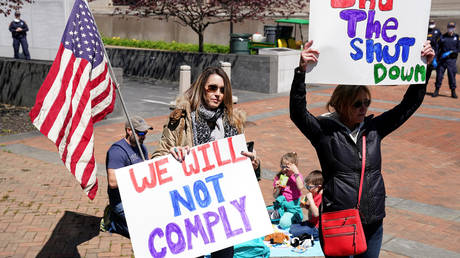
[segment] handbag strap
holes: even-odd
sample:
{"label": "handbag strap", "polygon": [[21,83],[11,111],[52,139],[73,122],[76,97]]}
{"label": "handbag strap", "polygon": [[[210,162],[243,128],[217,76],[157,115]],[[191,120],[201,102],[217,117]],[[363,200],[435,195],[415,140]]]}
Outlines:
{"label": "handbag strap", "polygon": [[360,202],[362,191],[362,187],[364,175],[366,159],[366,139],[365,135],[363,135],[362,144],[362,166],[361,173],[359,190],[357,208],[359,209]]}

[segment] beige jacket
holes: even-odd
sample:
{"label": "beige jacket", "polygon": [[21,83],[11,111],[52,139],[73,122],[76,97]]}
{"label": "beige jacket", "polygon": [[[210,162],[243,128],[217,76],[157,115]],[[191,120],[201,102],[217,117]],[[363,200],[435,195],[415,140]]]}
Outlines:
{"label": "beige jacket", "polygon": [[[191,109],[189,101],[183,97],[181,97],[176,100],[176,109],[171,112],[168,123],[164,127],[162,135],[158,147],[151,157],[153,158],[169,154],[170,148],[177,146],[193,146],[193,136],[191,116]],[[233,121],[237,130],[240,134],[244,132],[244,124],[246,119],[246,115],[244,111],[235,109],[233,111]]]}

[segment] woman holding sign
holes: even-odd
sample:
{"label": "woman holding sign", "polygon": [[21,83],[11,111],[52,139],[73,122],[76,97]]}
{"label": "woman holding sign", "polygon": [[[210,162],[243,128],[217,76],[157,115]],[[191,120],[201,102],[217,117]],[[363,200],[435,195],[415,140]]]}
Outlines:
{"label": "woman holding sign", "polygon": [[[156,157],[170,154],[181,163],[189,153],[190,147],[207,143],[215,140],[233,136],[244,132],[245,115],[242,111],[233,109],[231,84],[227,75],[221,68],[215,67],[210,67],[204,70],[192,86],[176,102],[176,108],[170,115],[168,123],[164,128],[160,143],[158,148],[152,156]],[[260,173],[260,161],[257,159],[255,150],[252,152],[244,152],[241,154],[250,158],[255,171]],[[233,247],[231,247],[212,253],[212,257],[233,257]]]}
{"label": "woman holding sign", "polygon": [[[312,48],[313,41],[306,43],[301,55],[299,67],[295,69],[295,74],[290,93],[290,115],[292,120],[303,134],[309,139],[316,151],[322,168],[324,180],[322,207],[321,213],[351,209],[358,206],[368,250],[358,257],[378,257],[380,251],[383,233],[382,223],[385,216],[385,189],[381,169],[381,142],[383,138],[398,128],[413,114],[422,103],[426,90],[426,84],[410,86],[400,104],[378,116],[366,115],[371,102],[371,95],[367,86],[359,85],[337,85],[326,107],[334,112],[317,117],[311,114],[306,108],[306,98],[305,75],[307,68],[317,62],[319,57],[319,52]],[[422,49],[421,54],[430,64],[434,56],[434,52],[428,41]],[[365,153],[365,166],[360,203],[357,205],[362,166],[362,152]],[[324,251],[324,236],[321,236],[321,243]],[[363,152],[363,138],[367,146]]]}

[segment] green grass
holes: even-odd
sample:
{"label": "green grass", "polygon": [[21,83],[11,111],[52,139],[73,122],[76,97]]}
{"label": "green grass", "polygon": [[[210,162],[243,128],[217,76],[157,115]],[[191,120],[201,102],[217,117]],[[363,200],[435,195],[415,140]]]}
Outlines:
{"label": "green grass", "polygon": [[[110,38],[106,37],[102,37],[102,40],[105,45],[131,47],[163,50],[183,52],[198,52],[198,45],[194,44],[181,43],[173,41],[172,42],[158,41],[141,40],[133,39],[125,39],[118,37],[114,37]],[[220,45],[214,44],[204,44],[203,48],[205,53],[229,53],[230,51],[229,46]]]}

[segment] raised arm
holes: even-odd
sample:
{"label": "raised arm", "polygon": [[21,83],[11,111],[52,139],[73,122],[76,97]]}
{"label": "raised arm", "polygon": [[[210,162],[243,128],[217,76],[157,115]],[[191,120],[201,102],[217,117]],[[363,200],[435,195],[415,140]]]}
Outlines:
{"label": "raised arm", "polygon": [[[409,117],[415,113],[418,108],[422,103],[426,92],[427,82],[423,84],[414,84],[409,87],[404,96],[400,104],[378,116],[375,119],[377,130],[381,138],[385,137],[387,135],[396,129],[409,119]],[[426,57],[428,64],[431,64],[435,54],[428,40],[424,45],[422,52],[422,57]]]}
{"label": "raised arm", "polygon": [[319,52],[311,48],[313,41],[308,41],[305,45],[304,49],[301,53],[299,67],[295,69],[293,82],[292,83],[290,94],[290,118],[303,134],[312,142],[319,138],[315,137],[321,133],[319,122],[307,109],[306,97],[305,72],[307,68],[307,65],[317,61],[318,59]]}

